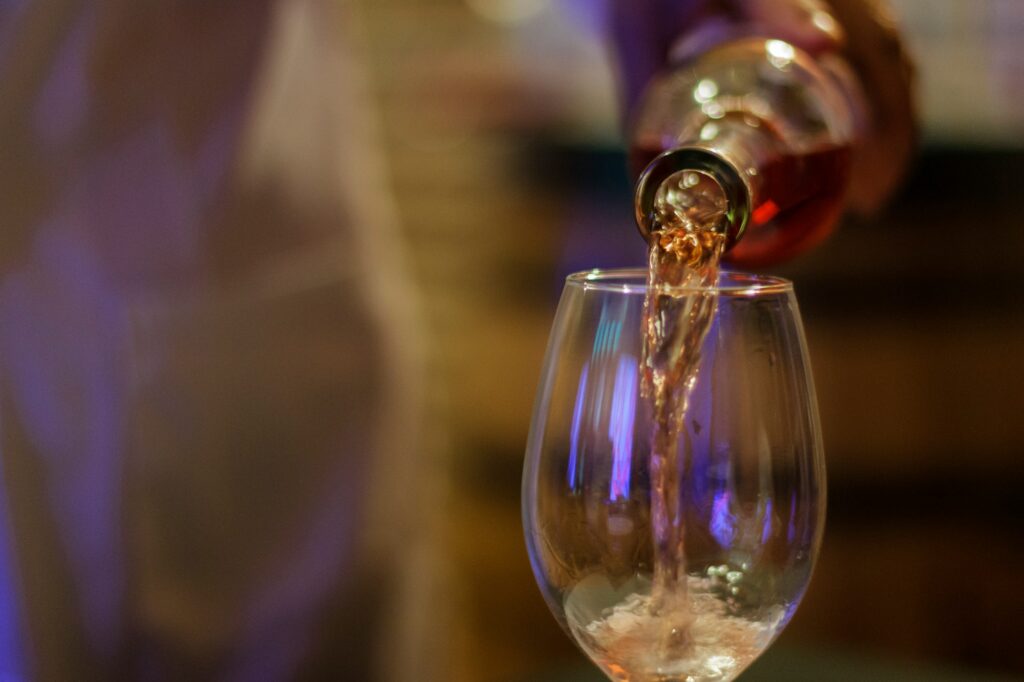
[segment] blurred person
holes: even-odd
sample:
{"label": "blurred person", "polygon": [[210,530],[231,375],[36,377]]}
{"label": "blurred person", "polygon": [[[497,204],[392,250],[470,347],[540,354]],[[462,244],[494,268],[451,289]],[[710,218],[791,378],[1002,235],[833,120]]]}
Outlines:
{"label": "blurred person", "polygon": [[0,2],[0,601],[0,680],[261,679],[431,680],[438,653],[428,640],[434,618],[429,517],[423,505],[435,473],[423,457],[416,310],[382,176],[358,55],[352,3],[341,0],[13,0]]}

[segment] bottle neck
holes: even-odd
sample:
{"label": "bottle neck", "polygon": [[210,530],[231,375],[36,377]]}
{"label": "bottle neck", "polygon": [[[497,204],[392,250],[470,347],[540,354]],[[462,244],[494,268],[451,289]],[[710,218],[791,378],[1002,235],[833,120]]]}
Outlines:
{"label": "bottle neck", "polygon": [[718,185],[726,203],[724,217],[714,229],[726,236],[726,249],[732,248],[744,235],[750,222],[753,209],[758,205],[763,183],[762,171],[776,152],[779,142],[754,119],[737,121],[708,121],[701,129],[699,137],[660,154],[644,170],[637,181],[635,199],[636,221],[645,240],[649,240],[651,233],[663,228],[661,218],[665,187],[672,186],[677,193],[685,191],[685,183],[673,182],[682,174],[695,172],[710,177]]}

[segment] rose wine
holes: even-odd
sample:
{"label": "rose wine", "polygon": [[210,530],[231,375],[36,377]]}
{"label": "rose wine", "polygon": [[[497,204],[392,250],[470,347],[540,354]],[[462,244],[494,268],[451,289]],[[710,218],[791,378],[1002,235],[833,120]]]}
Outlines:
{"label": "rose wine", "polygon": [[[649,257],[648,291],[644,306],[641,394],[651,407],[654,428],[651,437],[650,473],[652,483],[651,510],[654,556],[654,610],[664,607],[665,617],[670,619],[678,615],[677,592],[685,590],[683,503],[679,492],[690,454],[679,447],[690,395],[698,374],[701,348],[715,313],[716,297],[703,291],[717,283],[719,262],[724,245],[724,237],[709,230],[699,231],[691,225],[665,229],[652,235]],[[677,627],[675,632],[685,638],[685,633]]]}

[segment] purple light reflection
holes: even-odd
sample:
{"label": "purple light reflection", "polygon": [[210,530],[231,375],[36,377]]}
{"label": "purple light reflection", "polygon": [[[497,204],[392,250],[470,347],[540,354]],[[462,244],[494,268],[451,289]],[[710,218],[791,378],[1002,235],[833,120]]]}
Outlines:
{"label": "purple light reflection", "polygon": [[731,494],[727,489],[716,492],[713,502],[710,529],[712,534],[721,547],[730,549],[735,538],[736,524],[735,516],[730,510]]}
{"label": "purple light reflection", "polygon": [[571,427],[570,450],[567,474],[567,482],[570,489],[575,491],[579,485],[578,464],[579,437],[588,381],[589,363],[583,366],[578,386]]}
{"label": "purple light reflection", "polygon": [[10,525],[7,508],[7,500],[4,494],[2,472],[0,472],[0,679],[13,681],[27,679],[23,657],[19,595]]}
{"label": "purple light reflection", "polygon": [[761,544],[767,544],[772,535],[773,527],[773,502],[771,498],[768,498],[765,503],[764,508],[764,522],[761,539]]}
{"label": "purple light reflection", "polygon": [[608,435],[611,441],[613,459],[612,466],[610,500],[628,499],[630,486],[632,451],[637,395],[637,376],[638,364],[636,359],[629,355],[623,355],[619,358],[614,387]]}
{"label": "purple light reflection", "polygon": [[795,490],[791,495],[789,510],[789,521],[787,531],[787,540],[790,545],[795,543],[797,536],[797,516],[798,502]]}

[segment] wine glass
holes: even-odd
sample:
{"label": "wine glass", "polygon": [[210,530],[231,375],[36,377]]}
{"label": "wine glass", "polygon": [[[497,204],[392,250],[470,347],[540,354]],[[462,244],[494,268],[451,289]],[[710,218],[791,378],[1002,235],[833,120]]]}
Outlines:
{"label": "wine glass", "polygon": [[[523,488],[523,522],[533,571],[550,609],[575,642],[612,680],[636,682],[693,682],[734,679],[769,645],[791,618],[808,584],[822,536],[825,501],[824,464],[816,401],[802,325],[791,282],[776,278],[723,271],[716,286],[673,291],[676,297],[702,297],[714,305],[714,315],[703,341],[679,435],[679,476],[670,490],[660,489],[651,466],[652,408],[642,393],[642,328],[647,272],[640,270],[578,272],[567,279],[550,338],[526,452]],[[667,583],[656,547],[657,519],[651,502],[661,494],[679,503],[670,521],[685,561]]]}

